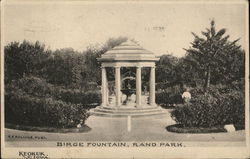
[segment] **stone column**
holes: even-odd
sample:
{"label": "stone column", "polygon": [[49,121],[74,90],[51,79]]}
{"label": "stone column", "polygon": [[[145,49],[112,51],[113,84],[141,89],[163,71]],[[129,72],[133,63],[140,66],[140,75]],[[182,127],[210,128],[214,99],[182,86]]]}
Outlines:
{"label": "stone column", "polygon": [[136,107],[141,107],[141,68],[139,65],[136,69]]}
{"label": "stone column", "polygon": [[107,82],[106,69],[105,67],[102,67],[102,89],[101,87],[102,91],[101,89],[102,95],[102,106],[106,106],[107,104],[107,94],[106,96],[107,90],[106,92],[107,88],[107,84],[106,86]]}
{"label": "stone column", "polygon": [[[109,90],[108,79],[107,77],[106,79],[106,100],[108,106],[109,104]],[[107,74],[106,72],[106,78],[107,76]]]}
{"label": "stone column", "polygon": [[155,67],[151,67],[150,72],[150,88],[149,99],[150,99],[149,103],[151,106],[155,106]]}
{"label": "stone column", "polygon": [[121,94],[120,96],[121,89],[120,91],[121,87],[121,83],[120,80],[121,82],[120,77],[120,67],[115,67],[115,82],[116,96],[116,106],[120,106],[121,104]]}

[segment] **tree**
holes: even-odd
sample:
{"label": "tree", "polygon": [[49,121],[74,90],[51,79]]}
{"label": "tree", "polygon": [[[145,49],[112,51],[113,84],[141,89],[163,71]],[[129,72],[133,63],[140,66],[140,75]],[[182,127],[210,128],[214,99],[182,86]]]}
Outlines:
{"label": "tree", "polygon": [[62,48],[64,49],[59,49],[55,50],[51,56],[46,62],[46,66],[45,66],[41,75],[44,78],[50,83],[58,85],[62,85],[68,87],[74,86],[75,87],[79,88],[81,85],[82,77],[81,72],[82,74],[82,69],[84,66],[85,59],[84,55],[76,51],[72,48]]}
{"label": "tree", "polygon": [[178,58],[174,56],[170,55],[162,55],[156,65],[157,65],[156,70],[157,77],[156,81],[159,82],[172,82],[177,80],[176,77],[176,73],[175,69],[178,63]]}
{"label": "tree", "polygon": [[[194,40],[191,44],[192,47],[188,49],[184,49],[187,51],[187,55],[186,60],[193,64],[199,73],[205,72],[205,88],[209,87],[211,82],[215,83],[218,82],[223,82],[223,80],[227,81],[231,81],[234,76],[239,73],[239,69],[244,62],[244,53],[242,49],[241,51],[241,46],[236,43],[240,40],[238,39],[231,42],[229,40],[229,35],[224,36],[227,29],[223,28],[218,31],[216,31],[215,27],[215,23],[212,19],[210,28],[206,28],[206,31],[201,32],[205,38],[201,37],[194,33],[193,32]],[[230,76],[225,75],[230,73]],[[230,69],[234,68],[234,70]]]}
{"label": "tree", "polygon": [[44,45],[37,41],[35,43],[31,43],[25,40],[20,44],[19,42],[12,42],[6,46],[4,47],[5,58],[4,63],[5,61],[5,82],[7,82],[13,80],[22,78],[25,75],[34,75],[39,73],[39,70],[43,67],[42,65],[47,59],[50,56],[51,52],[50,50],[46,50]]}
{"label": "tree", "polygon": [[[100,68],[100,63],[98,63],[96,58],[100,57],[104,53],[108,50],[118,45],[127,40],[127,38],[123,37],[116,38],[110,38],[101,48],[93,45],[88,46],[86,51],[80,52],[76,51],[72,48],[68,48],[58,49],[54,51],[46,50],[44,45],[38,42],[32,43],[24,40],[23,43],[13,42],[5,46],[5,82],[9,83],[10,81],[23,78],[25,76],[29,76],[29,75],[45,79],[49,83],[70,88],[87,88],[88,82],[96,82],[100,84],[101,75]],[[113,76],[113,73],[108,74]]]}
{"label": "tree", "polygon": [[176,66],[175,66],[173,71],[175,72],[176,78],[175,76],[175,81],[186,85],[193,86],[197,86],[201,84],[201,79],[203,78],[203,74],[202,73],[199,69],[199,65],[198,67],[196,64],[189,60],[189,56],[185,56],[181,58],[180,57]]}

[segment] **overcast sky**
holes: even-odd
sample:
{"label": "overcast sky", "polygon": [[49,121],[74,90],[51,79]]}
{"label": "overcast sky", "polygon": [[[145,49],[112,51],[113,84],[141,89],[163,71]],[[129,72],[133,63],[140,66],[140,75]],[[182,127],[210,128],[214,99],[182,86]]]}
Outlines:
{"label": "overcast sky", "polygon": [[182,48],[188,48],[193,38],[190,32],[194,32],[198,34],[210,25],[210,20],[214,17],[216,24],[216,28],[226,28],[231,40],[242,38],[239,42],[245,49],[246,27],[246,12],[245,5],[241,3],[195,3],[167,3],[163,2],[157,3],[131,3],[126,2],[116,3],[86,3],[81,2],[61,3],[56,2],[42,3],[34,2],[32,3],[12,3],[4,5],[4,44],[14,41],[22,41],[25,39],[31,41],[40,41],[53,50],[61,48],[70,47],[80,51],[84,51],[89,44],[103,44],[109,37],[127,36],[136,40],[142,46],[158,55],[172,53],[176,56],[182,56],[186,53]]}

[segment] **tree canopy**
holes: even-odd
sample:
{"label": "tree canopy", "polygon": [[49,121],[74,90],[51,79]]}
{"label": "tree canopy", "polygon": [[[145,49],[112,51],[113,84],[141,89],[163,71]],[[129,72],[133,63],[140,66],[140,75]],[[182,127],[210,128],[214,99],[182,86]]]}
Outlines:
{"label": "tree canopy", "polygon": [[46,49],[45,45],[38,42],[32,43],[25,40],[21,43],[17,42],[13,42],[4,47],[5,55],[5,83],[8,83],[14,80],[20,79],[26,76],[37,76],[44,79],[48,82],[56,85],[68,87],[83,88],[88,85],[89,82],[95,82],[100,84],[100,65],[95,58],[99,57],[109,49],[114,47],[127,40],[127,37],[119,37],[117,38],[112,38],[108,39],[106,43],[100,48],[90,45],[85,51],[79,52],[71,48],[64,48],[53,51]]}
{"label": "tree canopy", "polygon": [[[92,44],[85,50],[79,52],[71,48],[64,48],[53,51],[46,49],[45,45],[38,42],[32,43],[25,40],[21,43],[17,42],[12,42],[4,47],[5,53],[5,68],[5,83],[8,83],[14,80],[20,79],[26,76],[36,76],[45,79],[49,83],[61,86],[85,89],[90,82],[101,85],[100,63],[97,62],[96,58],[100,57],[103,53],[127,40],[126,36],[125,37],[111,38],[102,46],[98,47]],[[194,85],[202,84],[207,88],[210,84],[229,84],[235,81],[238,81],[244,78],[245,64],[245,52],[238,43],[239,39],[232,41],[229,40],[229,35],[226,35],[226,29],[222,28],[217,31],[215,27],[215,22],[212,20],[209,28],[201,32],[202,37],[192,32],[194,39],[191,43],[191,47],[186,49],[186,54],[184,57],[178,58],[172,55],[162,55],[156,65],[156,83],[184,83],[190,85]],[[147,82],[149,78],[149,70],[145,69],[142,72],[142,79]],[[114,80],[114,69],[107,69],[109,80]],[[123,68],[122,72],[130,70],[129,68]]]}
{"label": "tree canopy", "polygon": [[216,84],[217,83],[226,83],[231,82],[240,78],[244,76],[244,72],[242,72],[244,67],[244,51],[240,48],[242,47],[236,43],[240,40],[238,39],[233,41],[229,41],[229,35],[225,35],[227,29],[223,28],[217,31],[216,32],[214,20],[211,20],[210,28],[206,28],[206,31],[201,31],[203,38],[194,33],[193,32],[194,40],[191,44],[191,48],[185,50],[187,51],[187,55],[185,59],[187,61],[194,67],[196,71],[203,75],[202,77],[205,81],[205,88],[209,87],[210,83]]}

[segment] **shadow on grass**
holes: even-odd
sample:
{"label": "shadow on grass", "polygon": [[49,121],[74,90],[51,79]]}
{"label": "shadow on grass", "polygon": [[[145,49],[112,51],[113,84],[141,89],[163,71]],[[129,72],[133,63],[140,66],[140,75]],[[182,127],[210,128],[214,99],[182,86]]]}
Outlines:
{"label": "shadow on grass", "polygon": [[80,128],[62,128],[46,127],[42,127],[30,126],[18,125],[7,123],[5,124],[5,128],[20,130],[31,131],[45,132],[56,133],[83,133],[88,132],[92,129],[86,125],[85,125]]}
{"label": "shadow on grass", "polygon": [[216,126],[208,128],[196,127],[183,127],[183,125],[181,124],[174,124],[176,125],[171,125],[166,127],[166,130],[170,132],[181,133],[215,133],[226,132],[226,131],[223,126]]}

